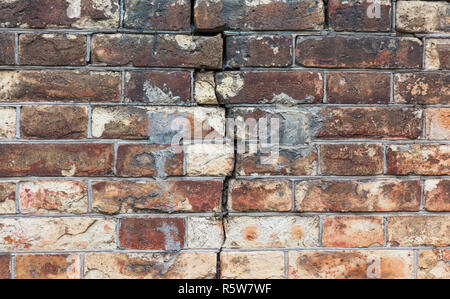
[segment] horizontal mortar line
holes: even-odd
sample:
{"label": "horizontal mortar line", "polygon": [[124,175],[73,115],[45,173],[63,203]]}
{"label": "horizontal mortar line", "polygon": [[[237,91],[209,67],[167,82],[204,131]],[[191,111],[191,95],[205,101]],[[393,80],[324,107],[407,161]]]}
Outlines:
{"label": "horizontal mortar line", "polygon": [[414,72],[429,73],[433,73],[437,72],[442,73],[449,73],[450,70],[433,70],[417,68],[359,68],[338,68],[328,67],[330,68],[310,67],[301,66],[295,65],[297,66],[283,68],[273,67],[269,68],[265,67],[240,67],[239,69],[223,71],[224,73],[229,72],[255,71],[265,72],[272,71],[300,71],[331,72],[351,72],[374,73],[409,73]]}
{"label": "horizontal mortar line", "polygon": [[282,109],[289,110],[289,108],[293,109],[300,108],[316,107],[323,108],[390,108],[394,107],[403,108],[418,108],[419,110],[423,108],[446,108],[450,107],[450,104],[424,104],[426,105],[418,104],[390,103],[382,104],[343,104],[321,103],[301,103],[294,105],[283,105],[274,103],[270,104],[249,104],[243,103],[241,104],[225,104],[225,107],[229,109],[236,108],[273,108],[276,112],[278,107],[278,109]]}
{"label": "horizontal mortar line", "polygon": [[358,247],[299,247],[285,248],[287,247],[279,248],[229,248],[223,247],[220,251],[227,252],[251,252],[274,251],[320,251],[332,251],[336,250],[343,251],[351,250],[372,251],[384,251],[388,250],[399,251],[424,250],[446,250],[450,249],[450,247],[444,247],[422,246],[417,247]]}
{"label": "horizontal mortar line", "polygon": [[252,179],[256,180],[263,179],[274,179],[298,180],[316,180],[320,179],[337,180],[387,180],[391,179],[408,180],[433,179],[449,179],[450,175],[434,175],[429,176],[415,175],[406,175],[402,176],[396,175],[383,175],[361,176],[341,176],[331,175],[301,176],[288,176],[284,175],[274,176],[241,176],[237,175],[235,179]]}
{"label": "horizontal mortar line", "polygon": [[42,70],[46,71],[53,70],[66,70],[81,71],[85,70],[98,71],[128,71],[126,70],[133,71],[133,70],[140,71],[165,71],[169,72],[176,71],[183,71],[192,72],[197,69],[190,67],[182,68],[184,67],[163,67],[157,66],[153,67],[149,66],[144,67],[126,66],[108,66],[98,65],[74,66],[36,66],[24,65],[22,66],[0,66],[0,70]]}
{"label": "horizontal mortar line", "polygon": [[225,177],[206,176],[200,177],[181,176],[179,177],[168,177],[164,179],[139,177],[134,178],[132,177],[44,177],[28,176],[26,177],[22,177],[0,178],[0,182],[8,182],[15,181],[19,182],[38,181],[50,180],[63,181],[73,181],[71,180],[84,181],[99,182],[107,180],[108,181],[132,181],[141,182],[158,181],[162,182],[169,181],[197,181],[218,180],[225,181]]}
{"label": "horizontal mortar line", "polygon": [[75,250],[71,249],[67,250],[31,250],[27,251],[23,250],[23,251],[18,250],[12,251],[0,251],[0,254],[23,255],[32,254],[62,254],[75,253],[73,254],[82,253],[143,253],[141,254],[150,253],[171,253],[194,252],[205,252],[218,253],[219,248],[202,248],[198,249],[190,248],[184,248],[179,250],[146,250],[114,249],[107,249],[85,250]]}
{"label": "horizontal mortar line", "polygon": [[196,212],[191,213],[182,211],[178,212],[175,211],[171,213],[167,212],[165,213],[161,212],[149,213],[131,213],[115,214],[115,215],[95,213],[71,214],[58,214],[54,213],[50,214],[4,214],[0,215],[0,219],[9,219],[13,218],[22,219],[30,219],[43,218],[47,219],[54,218],[80,218],[103,219],[107,219],[112,220],[116,219],[137,218],[178,218],[201,217],[219,217],[220,212],[206,212],[202,213]]}
{"label": "horizontal mortar line", "polygon": [[105,29],[99,28],[82,28],[78,29],[70,28],[50,28],[44,29],[22,28],[0,28],[0,33],[17,33],[30,34],[35,33],[35,34],[58,33],[62,34],[66,33],[83,35],[88,34],[103,34],[101,33],[110,34],[118,33],[133,34],[147,35],[168,34],[174,34],[172,35],[181,34],[191,34],[194,32],[191,30],[181,30],[177,31],[167,30],[155,30],[135,29],[119,28]]}
{"label": "horizontal mortar line", "polygon": [[330,37],[337,36],[346,36],[350,37],[355,36],[361,37],[374,36],[397,37],[415,38],[430,37],[444,37],[442,38],[450,37],[450,33],[408,33],[396,31],[393,32],[389,31],[382,32],[378,31],[339,31],[319,29],[320,30],[268,30],[264,31],[258,30],[226,30],[222,32],[226,36],[238,36],[259,35],[257,36],[266,35],[296,35],[301,37],[308,36]]}
{"label": "horizontal mortar line", "polygon": [[382,212],[318,212],[294,212],[288,211],[290,212],[229,212],[227,217],[261,217],[292,216],[307,217],[330,216],[377,216],[381,217],[386,216],[390,217],[395,216],[437,216],[435,217],[444,216],[450,216],[450,212],[432,212],[424,211],[406,212],[402,211]]}

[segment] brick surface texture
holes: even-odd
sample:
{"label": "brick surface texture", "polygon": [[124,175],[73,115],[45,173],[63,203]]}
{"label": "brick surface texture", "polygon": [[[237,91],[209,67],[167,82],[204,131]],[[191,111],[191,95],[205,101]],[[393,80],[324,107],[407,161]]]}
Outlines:
{"label": "brick surface texture", "polygon": [[450,2],[432,0],[51,0],[1,0],[0,13],[0,279],[92,279],[97,278],[176,279],[247,278],[251,279],[352,278],[450,278]]}

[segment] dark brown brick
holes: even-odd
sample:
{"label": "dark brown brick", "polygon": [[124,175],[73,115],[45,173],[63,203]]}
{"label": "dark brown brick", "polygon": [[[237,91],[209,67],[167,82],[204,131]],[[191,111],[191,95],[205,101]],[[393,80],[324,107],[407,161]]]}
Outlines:
{"label": "dark brown brick", "polygon": [[67,34],[21,34],[19,37],[19,48],[18,52],[19,60],[19,64],[24,65],[65,66],[63,65],[74,66],[81,66],[86,65],[87,38],[83,35]]}
{"label": "dark brown brick", "polygon": [[283,67],[290,66],[292,63],[293,52],[292,45],[292,36],[285,36],[265,35],[263,36],[236,36],[228,37],[226,41],[227,50],[226,50],[227,64],[231,67],[237,68],[240,67]]}
{"label": "dark brown brick", "polygon": [[[15,39],[14,34],[10,33],[0,33],[0,49],[1,47],[0,56],[0,64],[7,65],[13,65],[15,62]],[[0,2],[0,9],[2,4]],[[1,14],[1,8],[0,10],[0,16]]]}
{"label": "dark brown brick", "polygon": [[396,103],[419,104],[450,104],[450,74],[439,72],[426,72],[422,73],[404,73],[396,74],[394,78],[394,100]]}
{"label": "dark brown brick", "polygon": [[333,104],[386,104],[390,102],[390,74],[386,73],[349,72],[335,72],[327,74],[327,102]]}
{"label": "dark brown brick", "polygon": [[428,144],[413,144],[409,145],[392,145],[387,148],[386,156],[387,160],[387,173],[395,175],[450,175],[450,145]]}
{"label": "dark brown brick", "polygon": [[0,255],[0,279],[10,279],[11,277],[11,256],[9,255],[2,255],[4,254]]}
{"label": "dark brown brick", "polygon": [[113,146],[110,144],[0,144],[0,176],[7,177],[34,176],[92,176],[111,175],[113,171]]}
{"label": "dark brown brick", "polygon": [[214,36],[168,35],[170,34],[156,35],[150,35],[98,34],[93,36],[92,45],[92,60],[94,64],[101,65],[110,65],[114,66],[123,65],[165,67],[186,67],[195,68],[218,69],[222,69],[222,55],[223,41],[220,35]]}
{"label": "dark brown brick", "polygon": [[120,243],[123,248],[127,249],[150,250],[179,250],[184,248],[185,222],[183,218],[126,218],[121,220],[120,225]]}
{"label": "dark brown brick", "polygon": [[191,0],[127,0],[125,3],[125,7],[124,26],[127,28],[153,30],[186,30],[190,29],[191,8]]}
{"label": "dark brown brick", "polygon": [[383,149],[381,144],[325,144],[321,146],[321,157],[322,173],[325,175],[375,175],[382,174],[383,170]]}
{"label": "dark brown brick", "polygon": [[0,182],[0,214],[15,214],[16,212],[16,205],[15,201],[16,195],[16,183],[14,182]]}
{"label": "dark brown brick", "polygon": [[125,144],[118,147],[117,168],[117,173],[121,176],[127,176],[138,177],[142,176],[153,177],[161,177],[183,175],[184,171],[183,162],[184,153],[175,153],[173,149],[168,145]]}
{"label": "dark brown brick", "polygon": [[183,105],[191,103],[191,73],[186,71],[175,71],[171,72],[153,71],[146,71],[142,72],[126,72],[125,89],[125,101],[132,102],[143,102],[158,105]]}
{"label": "dark brown brick", "polygon": [[310,67],[353,68],[422,68],[422,43],[418,38],[400,37],[392,37],[372,36],[368,37],[350,36],[326,36],[324,37],[299,37],[297,40],[296,55],[297,63],[303,66]]}
{"label": "dark brown brick", "polygon": [[81,279],[81,265],[80,256],[75,254],[56,254],[54,255],[17,255],[16,257],[15,278],[20,279]]}
{"label": "dark brown brick", "polygon": [[248,30],[293,30],[322,29],[325,21],[324,6],[322,1],[318,0],[300,0],[280,1],[276,0],[262,1],[224,0],[198,0],[195,4],[195,24],[197,29],[202,30],[216,30],[225,29]]}
{"label": "dark brown brick", "polygon": [[20,121],[21,137],[31,139],[70,139],[87,138],[88,120],[88,111],[87,107],[73,106],[41,106],[36,105],[32,106],[23,106],[21,109],[21,119]]}
{"label": "dark brown brick", "polygon": [[193,212],[216,212],[220,211],[221,205],[223,182],[219,180],[198,181],[194,180],[182,180],[178,181],[109,181],[96,182],[92,184],[93,196],[93,210],[97,212],[109,214],[126,213],[145,213],[149,211],[153,211],[174,212],[178,211]]}
{"label": "dark brown brick", "polygon": [[[331,27],[336,31],[391,31],[391,0],[383,0],[375,2],[371,2],[364,0],[330,0],[328,4],[328,10]],[[380,8],[379,13],[379,17],[375,15],[378,12],[374,9],[378,3]],[[369,17],[369,14],[374,17]]]}
{"label": "dark brown brick", "polygon": [[56,70],[39,71],[27,70],[22,70],[18,71],[0,71],[0,102],[54,102],[58,101],[67,102],[119,102],[121,93],[121,79],[120,72],[82,71]]}
{"label": "dark brown brick", "polygon": [[218,96],[219,102],[223,104],[243,104],[241,103],[256,104],[258,103],[265,104],[271,103],[276,104],[283,104],[292,105],[304,103],[314,103],[321,102],[323,97],[323,73],[311,72],[283,71],[268,71],[264,72],[252,71],[246,71],[244,72],[225,72],[216,74],[216,89]]}
{"label": "dark brown brick", "polygon": [[397,138],[402,139],[416,139],[420,137],[422,133],[422,110],[417,109],[389,107],[389,108],[322,108],[323,124],[316,137],[323,138],[331,138],[335,139],[342,138],[372,138],[377,139],[382,138],[393,139]]}
{"label": "dark brown brick", "polygon": [[77,1],[55,0],[19,0],[15,1],[3,1],[0,4],[0,27],[45,28],[51,28],[55,27],[62,28],[118,28],[120,15],[119,0],[83,0]]}

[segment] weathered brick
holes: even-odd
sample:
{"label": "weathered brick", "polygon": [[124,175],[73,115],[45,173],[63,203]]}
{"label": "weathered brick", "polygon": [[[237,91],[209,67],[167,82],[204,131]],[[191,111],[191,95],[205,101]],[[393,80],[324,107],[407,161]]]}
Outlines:
{"label": "weathered brick", "polygon": [[27,182],[19,182],[19,209],[21,213],[28,214],[64,213],[73,214],[88,212],[88,186],[87,182],[81,181],[31,181]]}
{"label": "weathered brick", "polygon": [[450,211],[450,179],[431,179],[425,181],[424,186],[424,206],[427,211]]}
{"label": "weathered brick", "polygon": [[289,252],[289,278],[294,278],[311,279],[315,278],[326,279],[354,279],[381,278],[385,279],[402,278],[406,278],[410,279],[414,278],[414,255],[412,251],[386,250],[369,251],[369,250],[351,250],[346,251],[305,251]]}
{"label": "weathered brick", "polygon": [[108,250],[115,249],[116,222],[112,219],[108,219],[92,217],[73,217],[53,218],[12,218],[0,219],[0,226],[2,229],[0,232],[0,251],[44,251],[67,250]]}
{"label": "weathered brick", "polygon": [[213,217],[189,217],[187,221],[188,225],[187,228],[187,248],[211,248],[218,249],[222,246],[224,238],[223,228],[223,224],[221,219]]}
{"label": "weathered brick", "polygon": [[15,138],[16,134],[16,109],[12,107],[0,107],[0,139],[11,139]]}
{"label": "weathered brick", "polygon": [[381,108],[322,108],[323,123],[317,135],[320,138],[329,138],[333,139],[346,138],[372,138],[376,139],[381,138],[396,139],[394,138],[407,139],[416,139],[420,137],[422,133],[422,110],[405,108],[385,107]]}
{"label": "weathered brick", "polygon": [[127,28],[153,30],[187,30],[190,28],[191,8],[191,1],[187,0],[126,0],[125,5],[124,26]]}
{"label": "weathered brick", "polygon": [[278,148],[274,149],[274,153],[279,153],[275,160],[271,158],[271,151],[269,150],[265,152],[259,151],[255,153],[238,153],[236,157],[236,170],[238,175],[295,175],[317,175],[318,155],[316,147],[305,147],[297,146],[294,148]]}
{"label": "weathered brick", "polygon": [[322,1],[318,0],[308,0],[304,1],[298,0],[287,1],[279,0],[257,1],[229,0],[200,0],[195,2],[195,12],[194,16],[196,28],[200,30],[220,30],[225,29],[248,30],[293,30],[322,29],[325,23],[324,6]]}
{"label": "weathered brick", "polygon": [[318,218],[314,217],[281,216],[261,217],[235,216],[231,216],[224,222],[226,239],[224,247],[229,248],[286,248],[309,247],[314,247],[318,245],[318,237],[319,223]]}
{"label": "weathered brick", "polygon": [[87,39],[85,35],[65,34],[21,34],[19,37],[19,45],[18,56],[20,65],[33,65],[56,66],[62,65],[77,66],[81,66],[86,65]]}
{"label": "weathered brick", "polygon": [[284,253],[279,251],[272,251],[268,252],[220,252],[221,270],[221,279],[270,279],[285,278]]}
{"label": "weathered brick", "polygon": [[123,144],[118,146],[117,161],[117,174],[120,176],[125,176],[138,177],[142,176],[159,177],[164,177],[174,175],[183,175],[184,170],[183,163],[184,153],[177,153],[168,145],[129,144]]}
{"label": "weathered brick", "polygon": [[193,144],[191,145],[187,145],[185,152],[186,166],[186,174],[189,176],[230,176],[234,168],[234,147],[227,144]]}
{"label": "weathered brick", "polygon": [[[2,50],[0,53],[0,64],[13,65],[15,62],[15,38],[13,33],[0,33],[0,47]],[[1,21],[1,6],[2,4],[0,2],[0,23]]]}
{"label": "weathered brick", "polygon": [[422,67],[422,43],[418,38],[402,37],[393,37],[371,36],[360,37],[358,36],[322,36],[320,37],[299,37],[297,40],[296,55],[298,64],[308,67],[352,68],[362,68],[366,69],[375,68],[418,68]]}
{"label": "weathered brick", "polygon": [[430,108],[425,110],[426,112],[426,135],[427,139],[431,139],[450,140],[450,108]]}
{"label": "weathered brick", "polygon": [[85,257],[84,276],[88,279],[104,279],[108,278],[113,279],[158,279],[188,279],[215,278],[217,261],[217,254],[213,252],[175,252],[173,253],[166,252],[162,253],[87,253]]}
{"label": "weathered brick", "polygon": [[77,106],[62,106],[34,105],[32,106],[25,106],[21,107],[20,130],[21,138],[30,139],[78,139],[87,138],[88,122],[88,111],[87,107]]}
{"label": "weathered brick", "polygon": [[195,80],[194,85],[194,99],[197,104],[206,104],[217,105],[218,103],[216,93],[216,85],[215,81],[214,72],[196,72],[194,80]]}
{"label": "weathered brick", "polygon": [[384,232],[383,217],[355,216],[336,216],[334,217],[324,217],[323,220],[322,245],[326,247],[372,247],[383,246],[384,242]]}
{"label": "weathered brick", "polygon": [[450,250],[420,250],[418,256],[418,265],[417,278],[422,279],[450,279]]}
{"label": "weathered brick", "polygon": [[426,144],[411,144],[409,145],[391,145],[387,147],[387,152],[386,156],[387,160],[387,174],[402,175],[414,174],[421,175],[450,175],[450,145]]}
{"label": "weathered brick", "polygon": [[419,180],[369,180],[365,181],[344,180],[340,181],[332,180],[314,180],[297,182],[295,188],[296,210],[302,212],[378,212],[401,211],[418,211],[420,206],[421,190],[421,185]]}
{"label": "weathered brick", "polygon": [[120,72],[80,71],[58,70],[35,71],[33,70],[22,70],[18,71],[0,71],[0,102],[54,102],[58,101],[67,102],[119,102],[121,93],[121,79]]}
{"label": "weathered brick", "polygon": [[422,216],[391,216],[387,217],[387,242],[389,246],[396,247],[427,246],[448,246],[450,243],[450,217],[445,215],[441,216]]}
{"label": "weathered brick", "polygon": [[418,33],[443,32],[449,32],[450,16],[449,17],[450,5],[447,1],[397,1],[396,12],[396,29],[401,32]]}
{"label": "weathered brick", "polygon": [[10,279],[11,277],[11,256],[9,255],[0,255],[0,279]]}
{"label": "weathered brick", "polygon": [[221,35],[213,36],[169,35],[170,34],[153,35],[95,34],[92,40],[92,63],[98,65],[110,65],[114,66],[121,65],[146,66],[157,67],[184,67],[214,69],[221,69],[222,64],[223,41]]}
{"label": "weathered brick", "polygon": [[425,56],[425,68],[431,70],[446,70],[450,69],[450,39],[426,39]]}
{"label": "weathered brick", "polygon": [[8,177],[21,176],[90,176],[111,175],[113,171],[113,146],[110,144],[0,144],[0,176]]}
{"label": "weathered brick", "polygon": [[118,28],[120,16],[119,0],[82,0],[76,1],[54,0],[24,0],[8,1],[0,3],[0,27],[44,28]]}
{"label": "weathered brick", "polygon": [[272,180],[233,180],[229,182],[228,197],[228,209],[232,211],[290,211],[292,207],[292,190],[290,181]]}
{"label": "weathered brick", "polygon": [[147,111],[146,109],[138,107],[124,107],[118,106],[114,107],[108,106],[97,106],[92,109],[92,137],[96,138],[117,139],[143,139],[148,137],[148,131],[149,127]]}
{"label": "weathered brick", "polygon": [[81,262],[80,255],[74,254],[62,254],[44,255],[41,254],[37,255],[16,255],[15,278],[20,279],[80,279],[81,275],[80,266]]}
{"label": "weathered brick", "polygon": [[142,72],[127,72],[125,76],[125,102],[143,102],[147,104],[160,105],[187,105],[193,102],[190,100],[191,87],[191,76],[190,72],[186,71],[160,72],[162,71],[148,71]]}
{"label": "weathered brick", "polygon": [[0,214],[13,214],[16,212],[15,203],[16,189],[16,185],[15,183],[7,182],[0,182]]}
{"label": "weathered brick", "polygon": [[292,48],[292,36],[272,35],[265,35],[261,36],[237,36],[227,37],[226,44],[227,48],[226,53],[227,58],[226,63],[231,67],[239,68],[240,67],[286,67],[292,64],[293,51]]}
{"label": "weathered brick", "polygon": [[450,104],[450,75],[446,73],[434,72],[427,72],[425,73],[406,73],[396,74],[394,78],[394,92],[395,90],[394,100],[396,103],[419,104]]}
{"label": "weathered brick", "polygon": [[383,173],[383,149],[381,144],[325,144],[321,146],[321,157],[322,173],[326,175],[375,175]]}
{"label": "weathered brick", "polygon": [[216,73],[216,79],[217,85],[216,89],[220,104],[283,104],[292,105],[304,103],[314,103],[321,102],[323,97],[323,78],[322,73],[312,72],[284,71],[269,71],[265,72],[249,71],[243,72],[234,72]]}
{"label": "weathered brick", "polygon": [[107,214],[128,213],[144,213],[150,211],[155,211],[172,212],[176,211],[195,212],[206,212],[210,211],[219,212],[221,207],[223,181],[219,180],[195,181],[197,180],[163,181],[154,180],[156,181],[108,181],[94,182],[92,185],[93,200],[92,207],[94,211]]}
{"label": "weathered brick", "polygon": [[[391,0],[382,0],[375,2],[364,0],[330,0],[328,4],[329,21],[332,28],[336,31],[391,31],[391,11],[392,9]],[[377,10],[376,4],[379,4],[379,10]]]}
{"label": "weathered brick", "polygon": [[120,243],[121,247],[127,249],[150,250],[179,250],[184,248],[185,240],[184,241],[185,231],[185,222],[184,218],[125,218],[120,220]]}
{"label": "weathered brick", "polygon": [[388,104],[390,101],[390,74],[386,73],[348,72],[335,72],[327,74],[327,102],[333,104]]}

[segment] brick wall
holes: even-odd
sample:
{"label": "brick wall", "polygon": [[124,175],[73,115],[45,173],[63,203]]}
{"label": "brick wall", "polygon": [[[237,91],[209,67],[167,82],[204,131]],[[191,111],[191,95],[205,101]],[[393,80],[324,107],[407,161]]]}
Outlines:
{"label": "brick wall", "polygon": [[[450,5],[447,1],[325,0],[4,0],[0,2],[0,218],[0,278],[450,278],[450,92],[449,87]],[[240,152],[227,126],[227,119],[264,119],[280,119],[277,159],[263,163],[261,150]],[[177,132],[172,123],[180,117],[192,124],[202,124],[197,135],[202,143],[186,144],[177,152],[170,144]],[[211,142],[218,137],[226,142]]]}

